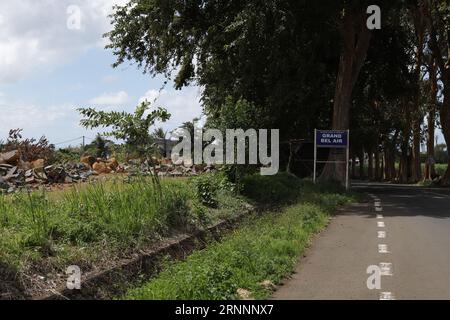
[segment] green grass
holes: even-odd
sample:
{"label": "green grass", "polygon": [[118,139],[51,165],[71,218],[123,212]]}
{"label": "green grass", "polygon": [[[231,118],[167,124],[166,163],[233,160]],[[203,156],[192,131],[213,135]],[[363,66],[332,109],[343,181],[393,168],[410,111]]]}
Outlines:
{"label": "green grass", "polygon": [[[269,193],[270,200],[280,200],[280,193],[268,191],[274,184],[276,190],[288,192],[288,200],[297,199],[298,203],[279,211],[266,213],[261,216],[251,218],[242,226],[226,237],[219,243],[212,243],[206,250],[194,252],[185,262],[168,262],[163,272],[154,279],[140,287],[129,291],[124,299],[168,299],[172,300],[185,299],[205,299],[209,300],[236,299],[238,288],[250,291],[254,299],[265,299],[272,293],[260,283],[267,280],[277,285],[284,277],[292,272],[299,257],[308,245],[312,235],[325,227],[330,213],[339,205],[349,202],[353,197],[325,187],[318,187],[284,175],[276,177],[251,177],[244,189],[256,199],[264,196],[263,188]],[[264,185],[256,183],[266,181]],[[285,190],[289,185],[291,190]]]}
{"label": "green grass", "polygon": [[0,194],[0,264],[18,272],[37,265],[40,270],[45,265],[43,272],[50,272],[55,269],[64,269],[69,263],[82,266],[88,270],[93,262],[110,258],[127,250],[132,250],[178,231],[187,232],[241,212],[245,204],[244,200],[224,188],[218,188],[215,194],[217,201],[215,208],[210,208],[198,202],[193,186],[194,182],[184,179],[164,179],[160,184],[148,178],[137,178],[132,180],[121,180],[95,183],[74,188],[55,194],[46,192],[20,193],[8,196]]}
{"label": "green grass", "polygon": [[[49,279],[58,274],[63,274],[68,265],[79,265],[86,274],[94,269],[108,268],[120,259],[130,257],[140,249],[179,232],[191,232],[227,218],[235,217],[248,209],[248,204],[280,207],[296,203],[301,200],[301,204],[248,221],[222,243],[212,244],[208,250],[195,253],[186,264],[171,263],[156,281],[143,289],[134,291],[136,295],[142,292],[142,297],[161,298],[203,298],[220,299],[234,296],[236,287],[248,288],[258,297],[264,296],[264,290],[258,288],[258,281],[269,280],[276,282],[291,270],[298,256],[306,245],[311,234],[323,227],[327,221],[327,215],[335,206],[348,200],[348,196],[340,195],[342,189],[329,186],[315,186],[286,174],[271,177],[247,176],[239,186],[229,182],[223,174],[211,174],[189,179],[184,178],[157,180],[146,177],[129,178],[121,176],[115,179],[84,184],[56,192],[21,192],[10,195],[0,195],[0,273],[19,285],[34,275],[48,275]],[[190,287],[191,281],[197,284]]]}

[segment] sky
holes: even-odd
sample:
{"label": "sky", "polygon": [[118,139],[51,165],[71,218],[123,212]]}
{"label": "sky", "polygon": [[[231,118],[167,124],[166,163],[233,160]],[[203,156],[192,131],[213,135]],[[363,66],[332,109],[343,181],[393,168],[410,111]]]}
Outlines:
{"label": "sky", "polygon": [[43,135],[59,147],[81,144],[79,137],[86,136],[88,142],[95,137],[97,131],[86,130],[79,125],[81,117],[75,109],[79,107],[94,107],[100,110],[113,110],[133,112],[137,104],[145,99],[152,102],[156,99],[155,106],[165,107],[173,115],[166,124],[156,124],[167,130],[175,129],[183,123],[201,115],[202,111],[199,100],[201,92],[200,88],[192,86],[179,91],[173,89],[173,84],[169,82],[161,92],[165,79],[144,74],[134,65],[124,64],[115,69],[111,66],[115,61],[112,52],[104,48],[108,41],[101,36],[111,29],[108,16],[112,11],[115,4],[124,4],[128,0],[18,0],[12,1],[0,0],[0,140],[5,140],[10,129],[22,128],[25,137],[39,138]]}

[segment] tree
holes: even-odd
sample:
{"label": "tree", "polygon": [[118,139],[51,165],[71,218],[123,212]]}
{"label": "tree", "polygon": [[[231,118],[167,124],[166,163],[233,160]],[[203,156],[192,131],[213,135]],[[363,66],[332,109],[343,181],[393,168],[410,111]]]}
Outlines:
{"label": "tree", "polygon": [[[355,5],[343,6],[338,25],[342,45],[336,84],[333,109],[332,129],[337,130],[345,130],[349,129],[350,121],[350,108],[353,90],[366,57],[367,52],[370,43],[371,33],[366,24],[367,18],[366,12],[367,6]],[[342,152],[336,153],[332,151],[330,154],[329,162],[325,167],[321,177],[322,180],[330,180],[345,181],[346,167],[346,155]]]}
{"label": "tree", "polygon": [[439,144],[435,146],[436,158],[436,162],[439,163],[446,163],[449,161],[449,157],[447,145],[445,144]]}
{"label": "tree", "polygon": [[[110,40],[110,46],[117,58],[114,67],[128,61],[136,62],[142,70],[152,75],[161,74],[174,79],[175,87],[179,89],[194,82],[203,87],[202,104],[210,123],[237,123],[230,117],[240,117],[235,106],[244,101],[256,109],[256,117],[245,117],[254,128],[281,128],[281,142],[302,138],[311,139],[315,128],[353,129],[351,142],[353,155],[363,159],[367,156],[370,164],[369,177],[377,179],[385,178],[389,180],[415,181],[420,178],[420,146],[424,113],[423,76],[424,52],[430,49],[430,30],[427,13],[431,1],[436,8],[437,0],[423,0],[375,1],[381,8],[383,20],[381,30],[370,31],[366,23],[370,15],[366,9],[375,2],[362,0],[349,1],[345,0],[303,1],[296,0],[162,1],[131,0],[127,5],[118,7],[112,18],[113,30],[106,35]],[[321,178],[342,180],[345,172],[344,154],[332,154],[331,159],[342,163],[327,165]],[[399,155],[401,164],[398,175],[394,167]],[[437,42],[442,46],[443,32],[436,35]],[[435,25],[442,29],[443,23],[432,20]],[[437,15],[434,8],[430,14]]]}
{"label": "tree", "polygon": [[438,74],[437,66],[434,58],[430,54],[428,57],[429,60],[428,67],[429,80],[426,87],[429,93],[427,101],[428,112],[427,119],[427,156],[425,168],[424,180],[432,180],[436,176],[435,165],[436,160],[435,149],[435,129],[437,121],[436,117],[439,104],[438,97],[439,93]]}
{"label": "tree", "polygon": [[202,101],[207,117],[218,118],[229,105],[227,98],[236,103],[242,99],[254,104],[264,119],[269,119],[270,123],[259,123],[257,127],[282,128],[281,139],[312,137],[313,129],[329,123],[334,91],[334,82],[339,55],[339,40],[336,36],[337,31],[333,24],[338,14],[338,6],[335,0],[326,0],[318,2],[293,0],[207,1],[145,1],[133,0],[129,4],[119,7],[112,18],[113,29],[107,36],[111,42],[109,46],[117,57],[115,67],[127,61],[136,62],[143,71],[152,74],[163,74],[174,79],[177,89],[194,82],[203,87]]}
{"label": "tree", "polygon": [[96,157],[99,158],[107,158],[109,154],[108,142],[99,134],[98,134],[95,139],[92,143],[96,150]]}
{"label": "tree", "polygon": [[163,141],[163,148],[162,152],[164,157],[167,157],[168,155],[167,149],[168,151],[167,142],[167,137],[168,131],[164,131],[164,129],[160,127],[155,130],[154,131],[152,135],[152,136],[155,140],[158,139]]}
{"label": "tree", "polygon": [[[450,22],[450,1],[427,0],[426,3],[427,4],[426,15],[428,26],[430,30],[429,41],[429,45],[440,72],[440,80],[443,85],[443,103],[440,109],[440,118],[444,137],[448,146],[450,143]],[[450,185],[450,159],[449,159],[447,171],[441,181],[443,185]]]}
{"label": "tree", "polygon": [[102,134],[104,136],[114,137],[115,139],[124,140],[129,150],[137,152],[141,156],[146,156],[152,147],[152,138],[150,132],[150,128],[154,125],[156,121],[166,121],[170,118],[170,114],[163,108],[158,108],[150,112],[150,102],[142,102],[136,109],[134,113],[121,112],[111,111],[113,112],[98,111],[92,108],[79,108],[78,110],[84,118],[79,123],[84,127],[90,129],[102,127],[103,128],[111,128],[111,130]]}
{"label": "tree", "polygon": [[421,137],[421,126],[423,119],[423,115],[420,109],[421,89],[422,89],[421,85],[423,60],[424,54],[423,54],[425,42],[425,24],[424,7],[423,2],[419,0],[410,7],[410,12],[413,22],[414,32],[416,40],[415,43],[416,50],[415,55],[416,60],[414,69],[415,81],[415,89],[412,114],[413,146],[412,144],[412,173],[411,182],[417,182],[422,178],[420,153]]}

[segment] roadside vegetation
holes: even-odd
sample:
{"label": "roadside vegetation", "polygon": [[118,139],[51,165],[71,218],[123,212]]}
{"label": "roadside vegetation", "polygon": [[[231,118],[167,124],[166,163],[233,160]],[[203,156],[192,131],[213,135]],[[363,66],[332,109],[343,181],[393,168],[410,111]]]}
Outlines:
{"label": "roadside vegetation", "polygon": [[[260,215],[249,217],[245,223],[221,241],[213,243],[205,250],[193,253],[185,262],[167,262],[165,270],[154,279],[138,288],[130,290],[124,299],[168,299],[172,300],[193,299],[263,299],[268,298],[274,288],[283,278],[292,273],[299,258],[310,242],[312,235],[323,229],[328,223],[330,214],[339,206],[354,200],[354,196],[343,193],[339,189],[314,185],[286,175],[275,177],[249,177],[245,189],[254,199],[270,201],[290,200],[297,203],[279,210],[265,212]],[[263,189],[269,192],[269,196],[264,198]]]}
{"label": "roadside vegetation", "polygon": [[[223,298],[235,294],[235,286],[249,288],[262,298],[265,292],[256,290],[256,281],[269,279],[276,283],[289,272],[312,234],[325,226],[330,212],[338,205],[350,200],[339,187],[316,186],[287,174],[270,177],[249,174],[237,184],[231,182],[223,172],[188,178],[157,179],[153,177],[118,177],[102,182],[76,185],[63,191],[53,192],[40,191],[30,192],[23,191],[8,195],[0,195],[0,272],[5,280],[0,291],[9,293],[12,287],[19,292],[33,291],[37,279],[43,282],[64,283],[66,266],[79,265],[85,274],[93,270],[103,270],[153,244],[163,242],[165,238],[182,233],[188,234],[223,220],[235,217],[255,207],[266,208],[266,213],[250,215],[241,228],[220,243],[214,244],[203,253],[195,253],[186,264],[170,264],[151,287],[166,284],[158,284],[171,274],[182,283],[180,287],[167,286],[167,291],[156,291],[148,297]],[[201,276],[208,288],[192,286],[192,293],[180,293],[184,284],[188,286],[190,274],[198,267],[199,286]],[[213,264],[220,268],[206,276]],[[154,289],[146,289],[145,296]]]}
{"label": "roadside vegetation", "polygon": [[[0,195],[0,272],[15,278],[31,274],[46,275],[50,273],[63,273],[66,267],[73,264],[78,265],[87,271],[102,261],[112,263],[118,258],[149,244],[160,240],[164,237],[181,232],[190,232],[219,220],[231,217],[244,211],[246,204],[242,197],[227,189],[232,184],[221,184],[221,174],[203,176],[198,178],[160,179],[145,177],[125,177],[103,182],[74,186],[67,190],[55,193],[43,191],[29,192],[20,192],[10,195]],[[210,180],[212,185],[199,194],[197,186],[200,180]],[[204,200],[208,197],[214,198],[214,207]]]}

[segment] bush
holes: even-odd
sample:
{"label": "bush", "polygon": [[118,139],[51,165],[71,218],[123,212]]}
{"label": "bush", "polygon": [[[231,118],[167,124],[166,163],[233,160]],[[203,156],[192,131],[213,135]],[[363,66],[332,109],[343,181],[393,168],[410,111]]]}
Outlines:
{"label": "bush", "polygon": [[286,173],[284,173],[274,176],[263,176],[256,174],[245,177],[242,181],[242,194],[257,203],[266,204],[279,204],[283,202],[289,202],[298,198],[303,184],[302,180]]}
{"label": "bush", "polygon": [[212,208],[216,208],[218,203],[217,200],[217,194],[219,187],[219,182],[216,176],[212,174],[201,175],[196,177],[191,180],[191,182],[194,188],[195,194],[196,199],[202,204],[208,207]]}

